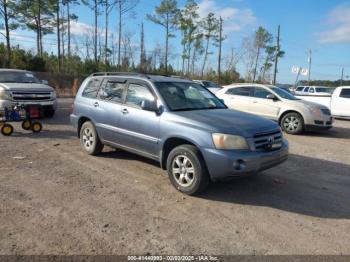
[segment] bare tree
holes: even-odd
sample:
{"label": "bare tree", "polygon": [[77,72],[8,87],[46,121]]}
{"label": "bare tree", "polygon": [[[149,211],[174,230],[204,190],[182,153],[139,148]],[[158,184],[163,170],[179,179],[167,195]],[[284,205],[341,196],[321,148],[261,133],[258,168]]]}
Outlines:
{"label": "bare tree", "polygon": [[179,11],[177,7],[177,1],[175,0],[162,0],[160,4],[155,10],[155,14],[149,15],[151,14],[147,14],[147,19],[151,21],[156,24],[161,25],[165,30],[165,59],[164,63],[165,73],[169,72],[168,71],[168,58],[169,42],[169,38],[175,36],[171,33],[176,29],[177,23],[177,19],[179,15]]}
{"label": "bare tree", "polygon": [[94,50],[94,59],[96,65],[98,62],[98,17],[100,13],[99,7],[103,0],[82,0],[82,2],[90,8],[94,13],[94,46],[93,44]]}
{"label": "bare tree", "polygon": [[116,6],[118,13],[118,64],[116,65],[120,66],[121,58],[121,53],[122,35],[122,26],[123,16],[128,13],[132,11],[137,5],[139,2],[139,0],[114,0],[114,1],[113,5]]}
{"label": "bare tree", "polygon": [[71,13],[71,9],[70,11],[71,5],[78,4],[79,4],[79,0],[63,0],[63,5],[67,6],[66,7],[67,17],[67,42],[68,40],[67,47],[68,57],[72,56],[71,55],[71,20],[77,20],[78,17],[75,14]]}
{"label": "bare tree", "polygon": [[5,34],[4,34],[0,32],[5,38],[6,40],[7,57],[6,62],[7,66],[9,67],[11,63],[11,45],[10,34],[10,30],[16,29],[19,25],[14,21],[15,15],[15,2],[11,0],[0,0],[0,17],[2,17],[4,22],[5,32]]}

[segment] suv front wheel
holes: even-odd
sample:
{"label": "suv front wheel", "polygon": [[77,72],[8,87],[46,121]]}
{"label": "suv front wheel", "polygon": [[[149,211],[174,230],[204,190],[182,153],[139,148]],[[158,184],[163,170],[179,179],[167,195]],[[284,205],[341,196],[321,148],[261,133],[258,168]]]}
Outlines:
{"label": "suv front wheel", "polygon": [[82,147],[88,154],[93,155],[97,155],[101,153],[103,149],[103,145],[100,140],[93,124],[89,121],[86,121],[82,126],[80,132],[80,142]]}
{"label": "suv front wheel", "polygon": [[191,145],[182,145],[173,149],[170,153],[167,159],[167,169],[170,180],[174,187],[180,191],[186,194],[190,195],[194,195],[199,193],[206,189],[209,184],[210,179],[205,164],[204,160],[201,155],[198,149]]}

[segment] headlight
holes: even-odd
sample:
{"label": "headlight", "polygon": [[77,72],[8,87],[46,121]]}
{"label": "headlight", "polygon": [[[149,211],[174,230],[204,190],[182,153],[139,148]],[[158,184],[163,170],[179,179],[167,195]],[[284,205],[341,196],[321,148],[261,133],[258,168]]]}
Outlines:
{"label": "headlight", "polygon": [[11,100],[11,96],[10,92],[7,91],[0,87],[0,100]]}
{"label": "headlight", "polygon": [[245,138],[241,136],[232,135],[216,133],[213,133],[212,135],[214,146],[215,144],[216,149],[229,150],[234,150],[232,149],[238,150],[249,149],[249,147]]}
{"label": "headlight", "polygon": [[54,90],[51,94],[51,98],[54,99],[58,98],[57,97],[56,93]]}
{"label": "headlight", "polygon": [[321,116],[321,110],[320,108],[316,106],[306,105],[306,106],[310,112],[316,116]]}

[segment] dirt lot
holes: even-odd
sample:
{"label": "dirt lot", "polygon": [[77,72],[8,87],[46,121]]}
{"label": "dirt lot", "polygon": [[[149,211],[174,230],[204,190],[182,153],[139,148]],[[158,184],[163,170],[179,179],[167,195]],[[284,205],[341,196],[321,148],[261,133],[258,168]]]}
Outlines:
{"label": "dirt lot", "polygon": [[101,157],[89,157],[81,150],[73,129],[69,125],[69,112],[71,100],[60,100],[60,110],[54,119],[46,121],[43,133],[34,135],[17,128],[18,132],[11,137],[0,137],[0,254],[198,254],[202,253],[213,254],[350,254],[350,122],[337,120],[335,128],[327,133],[316,133],[299,136],[287,136],[290,143],[290,159],[282,165],[267,171],[256,177],[217,183],[200,197],[184,196],[173,189],[165,174],[155,162],[124,152],[107,148]]}

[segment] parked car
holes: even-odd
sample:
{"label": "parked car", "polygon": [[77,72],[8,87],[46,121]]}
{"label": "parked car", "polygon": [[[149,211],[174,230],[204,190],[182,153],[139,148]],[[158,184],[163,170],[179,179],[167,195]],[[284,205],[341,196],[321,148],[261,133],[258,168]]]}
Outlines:
{"label": "parked car", "polygon": [[200,192],[208,186],[210,180],[215,180],[228,177],[243,176],[276,166],[287,159],[288,151],[288,142],[283,138],[282,133],[278,125],[272,121],[257,116],[228,109],[223,102],[205,88],[197,83],[184,79],[150,75],[114,73],[96,73],[86,79],[82,84],[76,96],[72,113],[70,117],[72,124],[77,131],[82,147],[88,154],[95,155],[99,154],[105,145],[123,149],[158,161],[163,169],[167,170],[171,183],[180,191],[187,194],[195,194]]}
{"label": "parked car", "polygon": [[331,109],[331,113],[334,117],[343,118],[350,118],[350,86],[340,86],[333,91],[332,96],[296,96],[299,98],[308,101],[316,103],[321,104]]}
{"label": "parked car", "polygon": [[282,89],[271,85],[249,84],[242,84],[240,85],[232,85],[224,88],[215,94],[220,98],[224,100],[226,105],[230,108],[254,114],[268,118],[278,122],[283,130],[290,134],[298,134],[306,130],[322,130],[332,128],[333,120],[329,109],[322,105],[302,100],[296,97]]}
{"label": "parked car", "polygon": [[331,96],[333,89],[328,87],[318,86],[298,86],[295,91],[296,96],[297,95],[316,96]]}
{"label": "parked car", "polygon": [[213,82],[205,80],[193,80],[193,81],[202,85],[212,92],[212,93],[216,93],[218,91],[222,89],[222,86],[220,86],[216,84]]}
{"label": "parked car", "polygon": [[48,85],[47,81],[42,81],[37,78],[32,72],[22,70],[8,69],[0,69],[0,110],[4,110],[5,108],[9,108],[17,104],[22,105],[40,105],[46,117],[53,117],[57,106],[57,102],[55,90]]}

